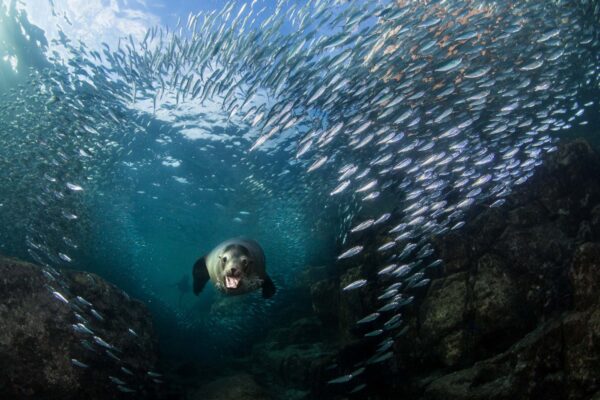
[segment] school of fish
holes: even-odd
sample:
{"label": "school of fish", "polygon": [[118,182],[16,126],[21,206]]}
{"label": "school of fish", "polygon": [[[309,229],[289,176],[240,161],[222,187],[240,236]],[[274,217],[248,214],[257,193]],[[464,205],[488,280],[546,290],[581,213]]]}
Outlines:
{"label": "school of fish", "polygon": [[[157,26],[149,29],[143,39],[124,38],[116,48],[89,49],[86,44],[64,36],[58,44],[69,51],[68,61],[55,54],[31,67],[24,82],[0,94],[0,176],[4,184],[0,207],[0,223],[8,224],[18,213],[23,236],[0,231],[2,248],[21,249],[22,253],[45,267],[51,295],[67,306],[75,303],[73,332],[86,338],[81,344],[102,352],[118,363],[118,351],[93,333],[93,324],[103,324],[103,318],[78,294],[65,292],[55,267],[72,265],[91,228],[85,224],[96,194],[119,177],[108,172],[120,165],[157,115],[183,107],[217,105],[223,117],[217,123],[233,127],[235,162],[250,172],[241,183],[266,196],[285,196],[292,190],[339,205],[343,218],[336,262],[349,267],[370,258],[382,264],[364,267],[365,277],[342,285],[342,295],[353,295],[368,287],[379,291],[378,306],[356,321],[358,331],[373,347],[373,356],[354,365],[337,366],[329,383],[356,393],[366,388],[363,372],[392,358],[394,339],[405,332],[401,309],[415,300],[414,293],[429,284],[428,270],[442,267],[429,238],[462,228],[471,205],[501,206],[512,188],[529,180],[545,153],[555,151],[560,132],[587,125],[586,114],[597,113],[600,70],[600,7],[595,1],[539,0],[512,2],[482,0],[343,2],[312,0],[300,3],[280,0],[273,9],[255,1],[229,1],[220,10],[190,14],[172,29]],[[285,154],[286,164],[260,165],[261,154]],[[25,17],[7,5],[3,21],[16,24]],[[127,374],[109,377],[119,390],[128,392]],[[160,140],[174,140],[179,131],[165,123]],[[271,170],[267,184],[257,178],[262,168]],[[179,161],[160,155],[166,169]],[[125,165],[131,168],[143,168],[145,160]],[[82,360],[71,360],[75,367],[88,368]],[[235,217],[240,223],[250,213],[243,211]],[[188,178],[176,177],[184,185]]]}

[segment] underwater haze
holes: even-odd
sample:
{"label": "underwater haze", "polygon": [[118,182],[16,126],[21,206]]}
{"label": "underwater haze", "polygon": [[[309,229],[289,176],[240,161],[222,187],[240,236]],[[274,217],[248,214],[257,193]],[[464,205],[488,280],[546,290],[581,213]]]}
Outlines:
{"label": "underwater haze", "polygon": [[[0,9],[0,253],[41,264],[58,301],[72,301],[78,294],[60,290],[60,267],[96,273],[142,301],[151,311],[163,356],[177,360],[192,360],[214,367],[249,354],[251,347],[293,313],[311,314],[311,305],[297,283],[324,265],[331,276],[354,269],[353,279],[342,283],[342,296],[373,286],[379,293],[375,306],[357,320],[358,330],[348,334],[362,340],[377,340],[371,352],[330,379],[329,385],[346,384],[355,394],[364,389],[363,372],[393,357],[393,340],[404,331],[402,312],[430,282],[429,271],[440,269],[444,262],[435,255],[430,239],[463,226],[473,205],[500,207],[515,187],[526,182],[562,137],[582,135],[597,143],[600,54],[600,4],[590,0],[548,0],[298,1],[229,1],[3,0]],[[225,239],[239,236],[254,238],[265,249],[267,270],[278,290],[273,298],[263,299],[259,292],[228,298],[209,285],[198,297],[192,294],[192,265]],[[104,322],[89,311],[87,329]]]}

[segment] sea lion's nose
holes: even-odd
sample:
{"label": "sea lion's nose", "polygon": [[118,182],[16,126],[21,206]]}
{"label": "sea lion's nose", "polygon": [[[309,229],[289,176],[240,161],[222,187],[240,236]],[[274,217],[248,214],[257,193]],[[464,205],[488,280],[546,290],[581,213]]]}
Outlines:
{"label": "sea lion's nose", "polygon": [[236,276],[238,275],[239,271],[240,270],[236,267],[232,267],[230,271],[231,271],[231,275]]}

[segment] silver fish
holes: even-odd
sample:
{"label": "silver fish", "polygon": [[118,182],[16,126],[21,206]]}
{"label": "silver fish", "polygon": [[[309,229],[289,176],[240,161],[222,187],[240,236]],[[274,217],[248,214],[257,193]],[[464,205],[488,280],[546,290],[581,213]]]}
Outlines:
{"label": "silver fish", "polygon": [[349,284],[342,289],[344,291],[349,291],[357,289],[362,287],[366,285],[367,283],[367,281],[363,279],[360,279]]}

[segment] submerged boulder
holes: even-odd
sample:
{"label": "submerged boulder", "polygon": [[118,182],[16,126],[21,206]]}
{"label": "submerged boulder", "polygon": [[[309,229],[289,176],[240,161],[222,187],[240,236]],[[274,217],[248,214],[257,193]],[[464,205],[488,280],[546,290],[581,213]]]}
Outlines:
{"label": "submerged boulder", "polygon": [[[412,377],[408,385],[414,398],[431,400],[444,399],[587,399],[600,392],[600,325],[598,319],[600,315],[600,237],[596,229],[600,202],[600,159],[584,141],[561,145],[555,154],[550,155],[529,182],[518,188],[500,209],[476,209],[462,231],[436,239],[436,248],[447,264],[444,276],[433,282],[420,309],[420,323],[411,325],[413,329],[404,342],[398,344],[397,353]],[[419,370],[411,373],[409,368],[415,343],[424,343],[422,350],[427,361]],[[455,342],[450,362],[447,347]],[[456,281],[468,283],[462,286],[447,284]]]}
{"label": "submerged boulder", "polygon": [[296,321],[289,326],[271,330],[264,341],[254,346],[252,357],[252,364],[255,372],[269,375],[267,380],[274,380],[278,384],[283,386],[301,388],[308,388],[318,383],[321,378],[321,371],[330,362],[335,353],[333,345],[322,340],[322,325],[316,319],[308,318],[303,318]]}
{"label": "submerged boulder", "polygon": [[[600,369],[600,337],[598,333],[600,263],[600,237],[597,233],[597,210],[600,204],[600,159],[584,141],[561,145],[555,154],[549,155],[530,180],[508,197],[505,205],[497,209],[475,209],[462,230],[436,239],[435,246],[446,267],[442,277],[434,279],[414,321],[409,320],[410,332],[396,346],[396,356],[409,378],[404,386],[396,388],[418,399],[586,399],[600,390],[597,373]],[[411,370],[411,364],[419,365],[418,370]]]}
{"label": "submerged boulder", "polygon": [[272,400],[272,398],[254,379],[251,374],[242,373],[225,377],[216,380],[203,386],[188,396],[190,399],[197,400]]}
{"label": "submerged boulder", "polygon": [[132,299],[124,292],[94,274],[67,270],[59,271],[0,256],[0,399],[101,399],[125,397],[130,398],[161,398],[162,381],[154,369],[157,361],[157,344],[149,312],[141,302]]}
{"label": "submerged boulder", "polygon": [[461,399],[470,400],[567,399],[586,399],[598,393],[600,381],[597,373],[600,369],[600,309],[592,312],[570,313],[542,324],[516,343],[507,351],[485,360],[476,363],[471,367],[456,371],[435,380],[425,388],[423,399],[432,400]]}
{"label": "submerged boulder", "polygon": [[[410,307],[403,310],[405,328],[394,340],[394,356],[369,376],[367,390],[370,399],[400,398],[430,400],[507,399],[583,399],[600,398],[600,249],[600,158],[584,140],[560,145],[557,151],[548,155],[529,180],[516,188],[500,208],[474,206],[461,229],[433,239],[435,251],[444,262],[443,270],[425,272],[432,280],[427,292]],[[353,314],[355,320],[363,316],[341,300],[333,304],[341,315]],[[366,285],[361,296],[376,296],[378,288]]]}

